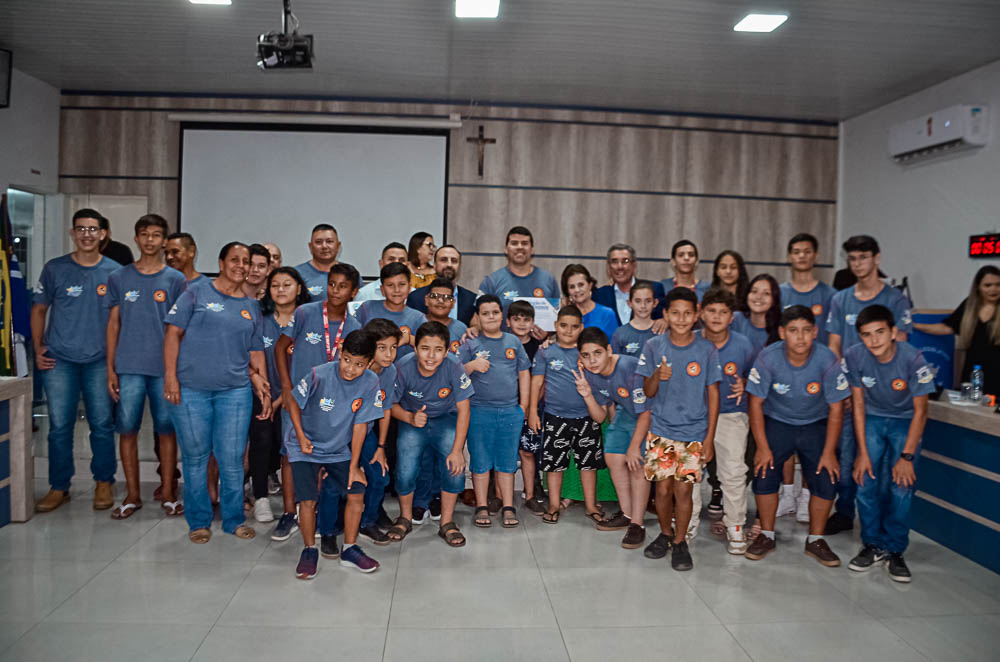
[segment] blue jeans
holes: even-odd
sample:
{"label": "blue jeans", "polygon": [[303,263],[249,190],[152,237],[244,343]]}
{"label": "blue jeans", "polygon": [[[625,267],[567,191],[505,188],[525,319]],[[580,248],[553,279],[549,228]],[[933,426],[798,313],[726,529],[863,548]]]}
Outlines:
{"label": "blue jeans", "polygon": [[840,476],[837,486],[837,495],[835,505],[835,511],[853,521],[855,514],[855,500],[857,492],[857,485],[852,478],[853,468],[857,453],[857,446],[852,415],[851,411],[845,410],[843,424],[837,447],[840,469]]}
{"label": "blue jeans", "polygon": [[441,491],[457,494],[463,491],[465,486],[465,478],[463,474],[452,476],[446,468],[446,458],[453,448],[455,437],[457,414],[452,413],[433,418],[428,418],[425,427],[419,428],[400,421],[397,442],[396,488],[399,496],[407,496],[415,491],[424,453],[429,449],[433,454],[433,465],[437,468],[441,483]]}
{"label": "blue jeans", "polygon": [[208,492],[206,470],[210,454],[214,454],[219,465],[220,479],[220,502],[223,532],[232,533],[245,521],[243,506],[243,456],[247,444],[249,424],[252,411],[252,388],[248,386],[216,391],[199,390],[181,386],[181,403],[170,407],[181,455],[184,483],[185,517],[191,530],[209,527],[214,516]]}
{"label": "blue jeans", "polygon": [[53,368],[39,372],[42,378],[48,404],[49,422],[48,445],[50,486],[54,490],[68,491],[74,473],[73,440],[79,400],[82,396],[90,430],[91,460],[91,470],[95,481],[113,482],[117,464],[115,451],[113,403],[107,388],[105,358],[87,363],[80,363],[58,359]]}
{"label": "blue jeans", "polygon": [[173,434],[174,430],[169,413],[169,404],[164,395],[164,378],[144,375],[128,374],[119,374],[119,399],[117,417],[117,431],[121,434],[136,434],[141,426],[144,402],[148,398],[154,431],[158,434]]}
{"label": "blue jeans", "polygon": [[[367,483],[364,494],[364,508],[360,524],[361,528],[376,525],[378,513],[383,501],[385,489],[389,481],[389,474],[382,475],[381,464],[370,464],[378,445],[378,420],[365,438],[358,464],[364,471]],[[323,480],[317,517],[317,530],[322,536],[339,535],[344,529],[344,511],[345,501],[342,490],[333,485],[331,480]]]}
{"label": "blue jeans", "polygon": [[[908,545],[910,505],[915,491],[915,486],[903,487],[892,481],[892,469],[904,450],[911,420],[870,415],[865,416],[866,445],[875,477],[874,481],[866,474],[863,484],[857,489],[857,506],[863,543],[889,552],[902,554]],[[914,455],[919,456],[919,446]]]}
{"label": "blue jeans", "polygon": [[502,473],[514,473],[517,468],[519,443],[524,414],[519,405],[508,407],[471,406],[470,421],[467,438],[470,458],[470,469],[473,474],[486,474],[492,469]]}
{"label": "blue jeans", "polygon": [[436,460],[436,455],[433,449],[426,447],[422,453],[420,470],[415,485],[413,507],[428,509],[433,496],[441,494],[441,483],[440,468]]}

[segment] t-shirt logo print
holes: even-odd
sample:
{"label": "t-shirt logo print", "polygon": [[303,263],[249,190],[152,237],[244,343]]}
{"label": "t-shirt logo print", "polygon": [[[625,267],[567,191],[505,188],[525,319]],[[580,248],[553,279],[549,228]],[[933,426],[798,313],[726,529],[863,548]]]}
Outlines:
{"label": "t-shirt logo print", "polygon": [[263,342],[265,349],[268,348],[272,347],[273,343],[273,338],[267,336],[263,336]]}
{"label": "t-shirt logo print", "polygon": [[105,296],[107,292],[107,285],[102,283],[97,286],[97,294],[100,296]]}
{"label": "t-shirt logo print", "polygon": [[356,413],[361,407],[363,403],[363,398],[356,398],[352,403],[351,408],[352,412]]}
{"label": "t-shirt logo print", "polygon": [[564,368],[565,364],[562,359],[554,359],[549,362],[549,368],[554,371],[560,371]]}
{"label": "t-shirt logo print", "polygon": [[629,395],[629,393],[627,389],[623,387],[619,387],[617,390],[617,394],[621,397],[626,399]]}
{"label": "t-shirt logo print", "polygon": [[813,304],[811,307],[811,312],[816,316],[820,316],[823,311],[823,306],[820,304]]}
{"label": "t-shirt logo print", "polygon": [[736,375],[738,368],[737,364],[734,362],[727,362],[724,367],[724,373],[728,376],[732,376]]}
{"label": "t-shirt logo print", "polygon": [[533,296],[536,297],[543,297],[544,295],[544,291],[542,288],[536,287],[533,291]]}
{"label": "t-shirt logo print", "polygon": [[454,340],[456,341],[452,341],[450,348],[450,352],[457,354],[459,349],[460,344],[458,340]]}
{"label": "t-shirt logo print", "polygon": [[876,385],[877,381],[875,377],[869,376],[862,376],[862,382],[864,386],[868,388],[872,388]]}
{"label": "t-shirt logo print", "polygon": [[243,318],[247,320],[252,320],[252,316],[250,312],[246,309],[242,309],[240,313]]}
{"label": "t-shirt logo print", "polygon": [[206,304],[206,310],[213,312],[222,312],[224,309],[224,304],[216,302],[210,302]]}
{"label": "t-shirt logo print", "polygon": [[321,398],[319,402],[319,407],[322,411],[327,412],[331,411],[334,407],[335,402],[333,398]]}
{"label": "t-shirt logo print", "polygon": [[820,382],[809,382],[806,387],[806,392],[811,395],[819,394],[820,390]]}
{"label": "t-shirt logo print", "polygon": [[376,392],[376,396],[373,405],[377,408],[382,408],[384,404],[384,401],[386,394],[385,390],[380,389]]}
{"label": "t-shirt logo print", "polygon": [[902,391],[906,389],[907,385],[903,379],[897,378],[891,382],[892,389],[895,391]]}
{"label": "t-shirt logo print", "polygon": [[320,294],[322,290],[322,286],[316,285],[307,288],[310,294],[314,296]]}
{"label": "t-shirt logo print", "polygon": [[468,375],[463,373],[460,378],[460,389],[465,390],[471,386],[471,380]]}
{"label": "t-shirt logo print", "polygon": [[75,285],[74,286],[70,286],[66,288],[66,292],[68,296],[73,297],[78,297],[82,295],[83,291],[83,287]]}
{"label": "t-shirt logo print", "polygon": [[307,332],[305,338],[306,341],[311,344],[318,344],[321,340],[320,334],[313,332]]}
{"label": "t-shirt logo print", "polygon": [[165,302],[166,298],[166,291],[161,289],[155,291],[153,296],[155,301],[160,303]]}
{"label": "t-shirt logo print", "polygon": [[130,302],[134,302],[138,301],[141,293],[137,290],[130,290],[125,293],[124,297],[125,301]]}
{"label": "t-shirt logo print", "polygon": [[505,355],[507,359],[511,360],[515,359],[516,353],[514,349],[512,348],[507,348],[505,351]]}
{"label": "t-shirt logo print", "polygon": [[701,371],[701,367],[699,363],[695,361],[689,362],[686,367],[686,372],[689,376],[694,377],[700,375]]}
{"label": "t-shirt logo print", "polygon": [[438,392],[438,396],[442,399],[447,398],[449,394],[450,396],[451,390],[447,387],[442,387]]}

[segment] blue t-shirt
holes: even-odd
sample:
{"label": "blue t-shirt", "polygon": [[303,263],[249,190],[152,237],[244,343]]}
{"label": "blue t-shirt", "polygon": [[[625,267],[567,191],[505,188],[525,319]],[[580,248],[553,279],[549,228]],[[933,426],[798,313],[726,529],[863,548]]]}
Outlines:
{"label": "blue t-shirt", "polygon": [[631,356],[637,358],[641,353],[646,341],[653,337],[654,334],[651,328],[644,330],[635,329],[630,323],[626,323],[617,329],[611,338],[611,343],[612,351],[617,354]]}
{"label": "blue t-shirt", "polygon": [[579,354],[576,347],[565,348],[555,343],[547,347],[541,347],[536,353],[531,370],[531,376],[544,375],[544,412],[563,418],[581,418],[590,417],[586,403],[577,391],[572,371],[578,369]]}
{"label": "blue t-shirt", "polygon": [[828,405],[843,400],[850,395],[849,384],[841,363],[830,349],[818,343],[814,343],[810,355],[802,367],[792,366],[787,359],[784,341],[778,341],[760,352],[748,377],[747,392],[764,399],[763,411],[766,416],[790,425],[805,425],[828,418]]}
{"label": "blue t-shirt", "polygon": [[104,256],[93,266],[88,267],[80,265],[68,254],[51,260],[45,264],[34,290],[33,303],[48,306],[48,320],[43,341],[48,350],[47,354],[55,359],[84,363],[104,358],[106,353],[106,328],[110,308],[107,298],[108,280],[111,273],[121,268],[118,263]]}
{"label": "blue t-shirt", "polygon": [[425,412],[430,419],[457,411],[456,403],[470,398],[475,392],[471,380],[457,361],[444,360],[431,376],[425,377],[420,374],[415,353],[397,361],[396,365],[397,371],[395,401],[405,410],[414,413],[426,406]]}
{"label": "blue t-shirt", "polygon": [[638,359],[630,356],[619,355],[617,362],[611,374],[607,376],[597,374],[584,369],[585,377],[590,385],[595,399],[602,406],[607,405],[610,401],[628,410],[634,417],[647,410],[647,400],[643,388],[643,377],[637,373]]}
{"label": "blue t-shirt", "polygon": [[262,318],[257,300],[245,297],[233,297],[219,292],[212,281],[208,280],[186,289],[179,297],[167,315],[166,322],[186,331],[181,341],[177,365],[177,375],[182,386],[200,390],[217,391],[242,387],[250,384],[249,373],[250,351],[264,351],[262,335]]}
{"label": "blue t-shirt", "polygon": [[[267,315],[262,317],[262,338],[265,354],[272,401],[280,396],[282,391],[280,380],[277,371],[274,345],[285,329],[291,330],[294,325],[294,316],[291,322],[284,327],[280,326],[273,315]],[[284,360],[288,361],[287,353]],[[290,379],[295,379],[293,374]]]}
{"label": "blue t-shirt", "polygon": [[[300,305],[295,311],[292,324],[281,329],[281,333],[290,337],[293,341],[290,371],[290,378],[293,384],[303,377],[311,368],[328,362],[326,347],[326,333],[323,320],[323,309],[326,304],[325,300]],[[341,342],[350,332],[362,328],[357,320],[348,314],[343,320],[329,319],[329,334],[331,351],[335,345],[338,332],[340,331]],[[339,330],[342,321],[344,330]]]}
{"label": "blue t-shirt", "polygon": [[396,396],[397,370],[395,363],[384,368],[378,373],[380,394],[385,412],[388,412],[397,401]]}
{"label": "blue t-shirt", "polygon": [[865,301],[859,300],[855,294],[855,285],[835,294],[831,300],[827,325],[827,333],[841,335],[841,354],[850,347],[860,342],[860,337],[855,327],[857,316],[864,308],[876,304],[885,306],[894,314],[896,328],[900,331],[909,334],[912,329],[912,319],[909,301],[897,288],[885,284],[875,298]]}
{"label": "blue t-shirt", "polygon": [[327,288],[329,273],[326,271],[322,271],[313,266],[309,260],[295,267],[296,270],[302,278],[313,301],[326,300],[327,296]]}
{"label": "blue t-shirt", "polygon": [[107,299],[110,307],[119,309],[120,328],[115,356],[115,371],[119,374],[131,374],[164,377],[163,349],[164,323],[168,312],[187,285],[183,273],[166,266],[154,274],[143,274],[132,264],[110,273],[107,285]]}
{"label": "blue t-shirt", "polygon": [[302,429],[313,445],[313,452],[307,455],[301,451],[294,425],[290,425],[285,440],[285,446],[289,462],[331,463],[351,460],[351,445],[354,425],[367,423],[382,418],[384,411],[380,395],[378,376],[367,370],[354,380],[346,381],[339,375],[339,360],[314,367],[293,387],[293,396],[301,409]]}
{"label": "blue t-shirt", "polygon": [[766,328],[759,328],[752,324],[749,315],[739,311],[735,311],[731,325],[731,330],[741,334],[747,338],[751,343],[754,349],[754,357],[766,346],[768,338],[768,333]]}
{"label": "blue t-shirt", "polygon": [[918,349],[906,342],[897,342],[895,355],[888,363],[880,363],[862,342],[847,349],[844,354],[848,379],[851,385],[863,389],[866,414],[895,418],[910,418],[914,415],[913,398],[935,392],[934,372]]}
{"label": "blue t-shirt", "polygon": [[462,337],[466,332],[468,327],[462,322],[456,319],[452,319],[447,326],[449,333],[450,341],[449,345],[448,358],[458,361],[459,349]]}
{"label": "blue t-shirt", "polygon": [[613,337],[615,330],[619,327],[616,314],[611,308],[595,303],[594,309],[584,315],[582,322],[584,327],[596,327],[602,330],[607,336],[609,340]]}
{"label": "blue t-shirt", "polygon": [[493,294],[500,298],[503,306],[504,313],[511,302],[520,297],[560,298],[560,288],[557,280],[549,271],[533,266],[533,271],[527,276],[516,276],[506,266],[484,277],[479,287],[480,294]]}
{"label": "blue t-shirt", "polygon": [[652,413],[651,433],[679,442],[701,442],[708,432],[708,420],[707,387],[721,381],[721,369],[716,348],[712,343],[697,335],[690,344],[679,347],[670,341],[669,334],[655,336],[646,343],[638,362],[637,373],[643,377],[652,377],[664,355],[673,371],[670,380],[660,383],[657,395],[646,405]]}
{"label": "blue t-shirt", "polygon": [[823,344],[828,344],[828,332],[826,325],[831,300],[837,291],[827,283],[819,282],[809,292],[800,292],[787,282],[780,286],[781,303],[784,309],[794,305],[801,305],[810,309],[815,317],[817,330],[817,340]]}
{"label": "blue t-shirt", "polygon": [[720,384],[720,413],[746,413],[749,395],[744,394],[739,404],[735,403],[737,399],[728,397],[732,394],[732,388],[738,378],[746,379],[752,366],[757,353],[749,339],[741,333],[730,330],[728,340],[722,348],[717,348],[718,358],[722,371],[722,380]]}
{"label": "blue t-shirt", "polygon": [[471,399],[471,405],[476,406],[506,408],[518,406],[520,402],[519,385],[518,379],[520,371],[530,370],[531,364],[520,340],[512,334],[504,333],[500,338],[490,338],[482,334],[475,338],[471,338],[460,346],[458,356],[460,364],[464,365],[477,358],[482,357],[490,361],[490,368],[485,372],[471,372],[470,377],[475,388],[475,393]]}
{"label": "blue t-shirt", "polygon": [[[706,280],[697,280],[694,288],[693,288],[697,297],[700,301],[703,296],[711,286],[711,282]],[[663,286],[665,294],[669,292],[676,287],[674,278],[671,277],[661,281],[661,285]]]}
{"label": "blue t-shirt", "polygon": [[[392,311],[386,308],[384,300],[369,300],[364,302],[356,309],[354,316],[363,328],[371,319],[382,318],[392,321],[403,330],[408,331],[411,337],[415,337],[417,330],[426,320],[425,314],[407,306],[401,311]],[[413,352],[413,346],[409,344],[400,344],[397,350],[397,360]]]}

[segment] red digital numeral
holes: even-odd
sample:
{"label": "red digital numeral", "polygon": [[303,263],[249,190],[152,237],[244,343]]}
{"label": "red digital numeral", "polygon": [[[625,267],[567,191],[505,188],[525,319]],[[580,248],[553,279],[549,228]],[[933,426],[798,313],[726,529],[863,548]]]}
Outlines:
{"label": "red digital numeral", "polygon": [[985,255],[990,255],[995,253],[995,249],[996,241],[988,241],[984,243],[982,253]]}
{"label": "red digital numeral", "polygon": [[971,243],[969,254],[972,255],[980,255],[982,252],[983,243],[980,239]]}

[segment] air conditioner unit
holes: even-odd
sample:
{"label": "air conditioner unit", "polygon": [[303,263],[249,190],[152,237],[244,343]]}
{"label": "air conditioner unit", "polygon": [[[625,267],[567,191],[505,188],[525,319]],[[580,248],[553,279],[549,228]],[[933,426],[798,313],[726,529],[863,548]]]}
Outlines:
{"label": "air conditioner unit", "polygon": [[972,148],[985,146],[989,130],[988,107],[984,105],[955,105],[924,116],[893,125],[889,130],[889,154],[897,163],[904,164]]}

